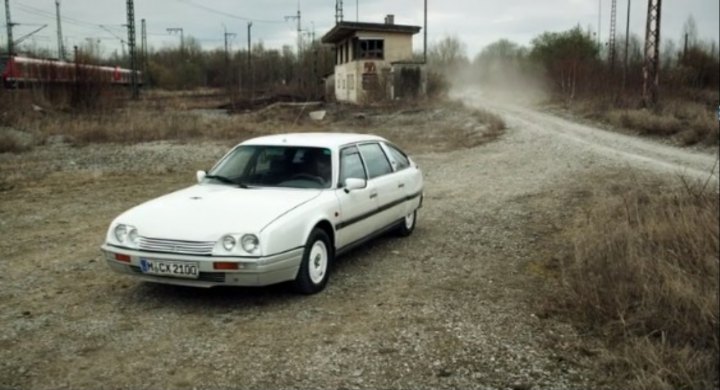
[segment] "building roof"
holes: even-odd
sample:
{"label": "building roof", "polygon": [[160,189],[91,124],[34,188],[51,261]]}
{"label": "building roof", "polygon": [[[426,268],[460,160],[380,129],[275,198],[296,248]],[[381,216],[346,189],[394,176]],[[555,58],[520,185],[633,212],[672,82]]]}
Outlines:
{"label": "building roof", "polygon": [[416,34],[421,30],[421,26],[402,25],[381,23],[349,22],[343,21],[338,23],[327,33],[322,37],[321,42],[323,43],[332,44],[337,43],[351,36],[357,31],[378,32],[385,32],[409,34]]}

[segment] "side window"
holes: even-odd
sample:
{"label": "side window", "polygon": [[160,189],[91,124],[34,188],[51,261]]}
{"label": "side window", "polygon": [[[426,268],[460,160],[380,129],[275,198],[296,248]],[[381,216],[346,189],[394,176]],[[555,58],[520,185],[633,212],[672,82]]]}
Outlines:
{"label": "side window", "polygon": [[386,146],[394,166],[397,171],[407,168],[410,166],[409,160],[405,154],[397,148],[389,144],[384,144]]}
{"label": "side window", "polygon": [[380,145],[376,143],[372,143],[368,144],[363,144],[358,146],[366,163],[368,168],[368,174],[371,179],[377,177],[390,173],[393,171],[390,163]]}
{"label": "side window", "polygon": [[341,151],[340,158],[340,187],[344,185],[345,180],[348,178],[352,178],[367,179],[360,154],[356,147],[352,146],[353,147],[346,148]]}

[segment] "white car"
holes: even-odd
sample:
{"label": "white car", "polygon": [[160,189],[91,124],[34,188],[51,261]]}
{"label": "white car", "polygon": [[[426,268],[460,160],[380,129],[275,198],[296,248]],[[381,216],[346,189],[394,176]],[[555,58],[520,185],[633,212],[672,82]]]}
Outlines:
{"label": "white car", "polygon": [[423,176],[417,165],[399,148],[379,136],[338,133],[303,133],[266,136],[249,140],[234,147],[209,172],[197,171],[198,184],[152,200],[124,212],[111,223],[102,250],[111,269],[151,282],[202,287],[223,285],[260,286],[291,281],[300,293],[314,293],[323,289],[328,279],[329,266],[335,257],[383,233],[394,231],[405,237],[414,231],[423,196]]}

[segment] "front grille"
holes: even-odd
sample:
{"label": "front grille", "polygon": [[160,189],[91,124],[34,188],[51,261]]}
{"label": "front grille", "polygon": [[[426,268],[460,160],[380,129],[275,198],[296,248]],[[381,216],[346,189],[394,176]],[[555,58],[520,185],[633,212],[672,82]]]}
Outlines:
{"label": "front grille", "polygon": [[140,237],[139,242],[140,249],[148,251],[197,255],[211,255],[215,242],[211,241],[200,242],[196,241],[186,241],[162,239],[144,237]]}
{"label": "front grille", "polygon": [[[195,280],[211,282],[224,283],[226,278],[225,277],[225,273],[219,272],[220,273],[208,272],[200,272],[198,279],[186,279],[189,280]],[[163,278],[167,277],[167,276],[148,274],[143,274],[141,268],[137,266],[130,265],[130,269],[134,272],[140,274],[156,277]]]}

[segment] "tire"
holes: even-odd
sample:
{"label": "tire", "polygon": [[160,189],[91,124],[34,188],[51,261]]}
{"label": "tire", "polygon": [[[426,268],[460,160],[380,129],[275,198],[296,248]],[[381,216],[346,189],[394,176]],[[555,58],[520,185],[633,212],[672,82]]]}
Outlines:
{"label": "tire", "polygon": [[331,245],[329,236],[325,231],[319,228],[315,228],[311,233],[305,246],[302,261],[295,280],[294,281],[294,287],[297,292],[304,294],[313,294],[323,290],[328,280],[330,265],[333,260],[333,246]]}
{"label": "tire", "polygon": [[406,237],[412,234],[415,228],[417,220],[417,208],[403,218],[403,222],[397,230],[398,235],[402,237]]}

